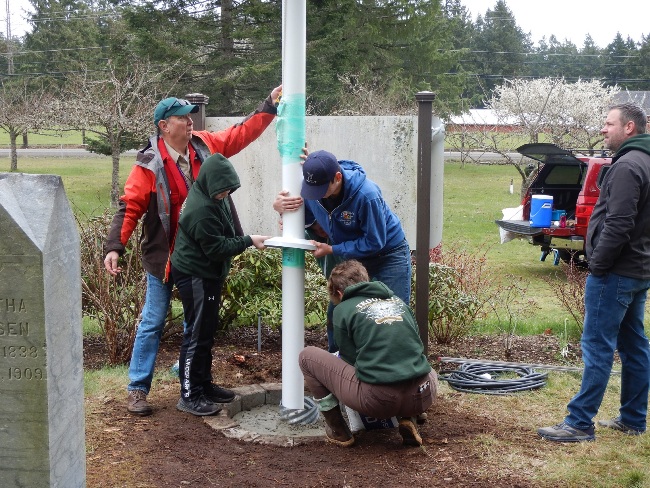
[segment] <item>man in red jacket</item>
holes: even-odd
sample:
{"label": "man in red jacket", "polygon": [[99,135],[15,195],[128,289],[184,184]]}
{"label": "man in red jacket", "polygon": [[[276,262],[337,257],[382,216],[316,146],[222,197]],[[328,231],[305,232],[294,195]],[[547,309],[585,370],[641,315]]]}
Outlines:
{"label": "man in red jacket", "polygon": [[[143,264],[147,277],[146,297],[136,335],[129,370],[129,377],[127,410],[134,415],[149,416],[154,410],[146,399],[151,387],[157,353],[171,298],[173,284],[170,279],[169,262],[176,233],[180,209],[199,171],[201,163],[211,154],[219,153],[228,158],[236,154],[261,135],[278,113],[274,102],[281,94],[281,86],[277,86],[258,108],[240,123],[220,132],[194,131],[190,113],[198,112],[198,107],[185,100],[172,97],[160,101],[154,111],[154,124],[158,133],[151,137],[146,147],[138,152],[135,164],[127,180],[105,244],[106,255],[104,263],[107,270],[113,277],[121,271],[117,261],[125,250],[125,246],[140,219],[144,217],[141,243]],[[215,403],[231,402],[235,393],[216,386],[205,394]],[[243,234],[231,200],[238,236]]]}

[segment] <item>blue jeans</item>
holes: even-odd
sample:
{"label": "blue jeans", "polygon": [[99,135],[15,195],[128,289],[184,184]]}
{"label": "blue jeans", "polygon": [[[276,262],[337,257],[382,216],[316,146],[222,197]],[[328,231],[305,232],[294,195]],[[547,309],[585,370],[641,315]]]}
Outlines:
{"label": "blue jeans", "polygon": [[581,344],[584,368],[580,391],[570,402],[567,407],[569,414],[565,419],[566,423],[578,429],[584,429],[591,426],[601,404],[612,369],[614,352],[617,348],[622,364],[620,403],[620,417],[623,424],[640,431],[645,431],[650,379],[650,346],[644,332],[644,311],[650,280],[641,280],[610,273],[600,276],[589,275],[586,282],[585,293],[585,318]]}
{"label": "blue jeans", "polygon": [[153,377],[156,358],[171,299],[173,283],[169,282],[166,283],[147,272],[147,286],[144,305],[141,314],[141,319],[137,329],[132,354],[129,370],[129,380],[128,391],[141,390],[148,394],[150,390]]}
{"label": "blue jeans", "polygon": [[358,259],[365,267],[371,280],[376,281],[380,281],[387,285],[393,292],[398,297],[408,305],[410,304],[411,286],[411,276],[412,272],[410,248],[407,241],[405,239],[403,243],[387,252],[368,258]]}

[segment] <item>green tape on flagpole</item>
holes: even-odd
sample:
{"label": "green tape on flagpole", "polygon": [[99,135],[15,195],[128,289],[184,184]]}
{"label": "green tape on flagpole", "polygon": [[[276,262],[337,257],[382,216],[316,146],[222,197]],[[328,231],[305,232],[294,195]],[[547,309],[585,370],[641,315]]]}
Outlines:
{"label": "green tape on flagpole", "polygon": [[278,108],[278,112],[276,120],[276,132],[278,148],[283,164],[295,163],[295,161],[300,159],[305,142],[305,94],[294,94],[281,97],[283,98]]}
{"label": "green tape on flagpole", "polygon": [[295,248],[286,248],[286,247],[282,249],[283,255],[282,254],[283,261],[283,266],[304,268],[305,264],[305,254],[304,250]]}

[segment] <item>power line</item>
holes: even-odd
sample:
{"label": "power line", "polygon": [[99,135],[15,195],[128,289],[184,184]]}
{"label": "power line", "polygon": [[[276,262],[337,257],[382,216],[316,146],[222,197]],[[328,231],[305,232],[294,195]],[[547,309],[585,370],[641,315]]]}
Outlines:
{"label": "power line", "polygon": [[[63,48],[47,50],[31,50],[27,51],[13,52],[14,55],[26,55],[44,53],[52,53],[61,52],[91,50],[105,49],[111,46],[93,46],[91,47],[85,47]],[[5,53],[0,53],[1,56]]]}
{"label": "power line", "polygon": [[[505,78],[527,79],[561,78],[558,76],[548,76],[526,75],[514,75],[510,74],[506,75],[502,74],[487,74],[468,72],[446,72],[433,76],[440,76],[473,77],[485,79],[507,79]],[[630,79],[610,79],[598,77],[593,77],[605,83],[609,82],[624,83],[650,83],[650,78]],[[568,81],[575,81],[589,79],[586,77],[573,77],[561,76]]]}
{"label": "power line", "polygon": [[534,56],[566,57],[591,57],[624,58],[622,59],[631,58],[639,58],[639,55],[611,55],[607,53],[590,54],[576,53],[556,53],[540,51],[538,52],[528,52],[506,51],[471,50],[463,49],[437,49],[437,52],[444,53],[452,53],[457,52],[461,53],[482,54],[507,54],[511,55]]}
{"label": "power line", "polygon": [[[97,11],[90,11],[87,13],[78,13],[72,14],[68,12],[45,12],[41,14],[38,12],[28,12],[29,16],[26,22],[37,24],[47,22],[70,22],[80,20],[103,18],[112,18],[121,17],[121,12],[113,10],[99,10]],[[221,8],[216,6],[199,10],[192,10],[192,8],[215,3],[214,0],[200,0],[193,3],[188,3],[185,7],[185,11],[191,14],[201,13]],[[10,13],[7,9],[6,18],[0,17],[0,22],[6,22],[10,17]]]}

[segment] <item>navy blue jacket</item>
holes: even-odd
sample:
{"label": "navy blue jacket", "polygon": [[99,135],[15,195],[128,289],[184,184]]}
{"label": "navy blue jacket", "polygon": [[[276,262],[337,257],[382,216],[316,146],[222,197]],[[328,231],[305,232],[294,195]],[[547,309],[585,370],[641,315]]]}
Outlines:
{"label": "navy blue jacket", "polygon": [[383,198],[381,191],[377,184],[368,179],[362,167],[354,161],[340,160],[343,178],[343,201],[331,213],[317,200],[305,200],[305,220],[307,227],[317,221],[330,237],[334,255],[346,259],[362,259],[376,256],[399,246],[406,238],[398,218],[391,210]]}

